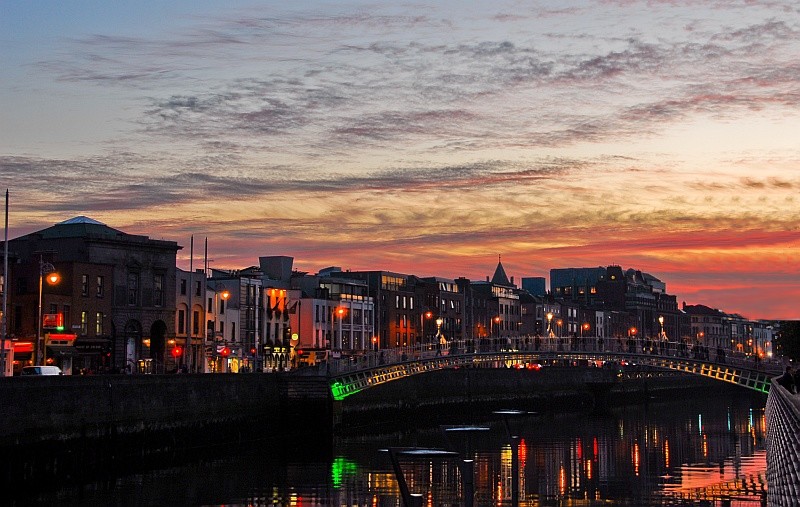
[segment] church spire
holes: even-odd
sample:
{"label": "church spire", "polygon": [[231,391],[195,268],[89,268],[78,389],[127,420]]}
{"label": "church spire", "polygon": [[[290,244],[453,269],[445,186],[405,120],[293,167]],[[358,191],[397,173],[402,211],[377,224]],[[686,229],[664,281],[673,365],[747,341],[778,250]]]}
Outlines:
{"label": "church spire", "polygon": [[492,278],[491,282],[496,285],[509,286],[513,286],[512,285],[505,271],[501,261],[501,257],[498,253],[498,264],[496,268],[495,272]]}

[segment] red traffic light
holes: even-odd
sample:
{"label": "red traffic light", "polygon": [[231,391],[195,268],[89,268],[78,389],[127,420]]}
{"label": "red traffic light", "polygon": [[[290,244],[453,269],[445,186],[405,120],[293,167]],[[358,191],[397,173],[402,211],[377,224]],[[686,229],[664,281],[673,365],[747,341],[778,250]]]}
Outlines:
{"label": "red traffic light", "polygon": [[179,346],[177,346],[172,349],[171,353],[173,357],[177,357],[176,358],[181,356],[183,351],[181,347]]}
{"label": "red traffic light", "polygon": [[228,347],[223,347],[220,351],[220,355],[224,357],[228,357],[230,355],[231,351]]}

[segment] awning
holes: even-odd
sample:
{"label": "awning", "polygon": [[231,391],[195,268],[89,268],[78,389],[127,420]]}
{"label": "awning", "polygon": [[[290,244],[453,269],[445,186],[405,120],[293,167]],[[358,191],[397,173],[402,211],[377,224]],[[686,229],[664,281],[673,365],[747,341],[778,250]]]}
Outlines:
{"label": "awning", "polygon": [[74,343],[74,348],[77,353],[88,354],[99,354],[110,350],[111,346],[111,340],[107,338],[96,338],[78,337]]}

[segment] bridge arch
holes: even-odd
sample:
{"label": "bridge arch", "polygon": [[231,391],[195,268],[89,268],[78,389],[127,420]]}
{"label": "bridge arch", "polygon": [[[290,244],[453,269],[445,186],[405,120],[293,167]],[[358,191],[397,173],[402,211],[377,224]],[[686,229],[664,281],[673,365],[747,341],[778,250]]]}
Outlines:
{"label": "bridge arch", "polygon": [[706,358],[685,357],[679,354],[670,354],[668,349],[666,354],[598,351],[547,351],[509,350],[493,352],[474,352],[453,347],[445,354],[437,351],[422,351],[409,354],[405,351],[393,358],[386,358],[385,353],[378,356],[365,356],[355,362],[351,359],[335,361],[326,366],[333,399],[340,400],[364,390],[407,377],[444,369],[466,367],[517,367],[521,365],[547,363],[551,364],[555,361],[580,361],[625,363],[688,373],[736,385],[766,394],[769,390],[771,378],[780,373],[780,366],[743,360],[723,359],[714,362]]}

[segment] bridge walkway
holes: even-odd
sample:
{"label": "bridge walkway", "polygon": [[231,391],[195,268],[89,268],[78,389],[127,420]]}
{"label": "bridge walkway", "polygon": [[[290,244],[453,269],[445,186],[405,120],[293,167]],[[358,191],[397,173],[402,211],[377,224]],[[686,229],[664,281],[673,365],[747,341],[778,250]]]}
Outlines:
{"label": "bridge walkway", "polygon": [[423,344],[413,347],[369,351],[350,355],[333,353],[328,361],[319,369],[319,374],[326,375],[329,380],[334,399],[340,400],[363,390],[406,377],[438,370],[461,367],[492,367],[537,368],[549,365],[581,362],[594,365],[610,362],[645,366],[689,373],[737,385],[763,393],[768,393],[771,379],[782,372],[782,364],[777,361],[766,361],[732,353],[723,349],[714,350],[699,345],[691,346],[683,342],[640,340],[602,340],[595,337],[537,340],[528,338],[473,341],[451,341],[444,345]]}

